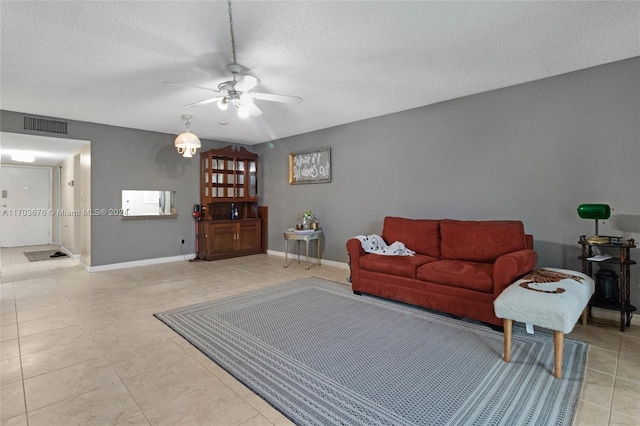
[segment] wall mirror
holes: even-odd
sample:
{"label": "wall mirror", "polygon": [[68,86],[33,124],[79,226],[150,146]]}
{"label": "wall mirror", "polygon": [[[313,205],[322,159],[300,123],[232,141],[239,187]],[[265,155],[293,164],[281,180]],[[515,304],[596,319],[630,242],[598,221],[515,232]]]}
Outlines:
{"label": "wall mirror", "polygon": [[149,190],[122,190],[122,205],[123,217],[173,217],[177,216],[175,205],[175,191]]}

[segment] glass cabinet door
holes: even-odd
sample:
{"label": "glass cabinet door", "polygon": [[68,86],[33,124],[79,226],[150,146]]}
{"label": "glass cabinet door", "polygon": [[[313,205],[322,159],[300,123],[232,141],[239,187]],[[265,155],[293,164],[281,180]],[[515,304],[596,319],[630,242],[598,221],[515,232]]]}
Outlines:
{"label": "glass cabinet door", "polygon": [[257,186],[257,160],[253,154],[247,152],[248,157],[236,156],[236,149],[229,150],[225,149],[213,150],[222,152],[212,152],[201,157],[201,194],[203,205],[208,205],[211,201],[228,202],[255,201],[258,195]]}
{"label": "glass cabinet door", "polygon": [[256,166],[256,162],[254,161],[249,161],[249,172],[248,177],[249,175],[248,190],[248,196],[251,197],[256,197],[257,195],[257,187]]}
{"label": "glass cabinet door", "polygon": [[225,188],[224,197],[231,198],[235,198],[235,161],[232,159],[227,159],[223,162],[225,163],[224,169],[225,173]]}
{"label": "glass cabinet door", "polygon": [[202,167],[201,171],[202,179],[202,193],[204,197],[210,197],[211,182],[210,177],[211,173],[210,168],[210,162],[208,157],[204,157],[202,161]]}
{"label": "glass cabinet door", "polygon": [[245,181],[244,177],[245,171],[245,165],[246,161],[242,160],[236,160],[236,175],[235,173],[236,180],[236,197],[241,198],[245,198],[245,187],[244,189]]}

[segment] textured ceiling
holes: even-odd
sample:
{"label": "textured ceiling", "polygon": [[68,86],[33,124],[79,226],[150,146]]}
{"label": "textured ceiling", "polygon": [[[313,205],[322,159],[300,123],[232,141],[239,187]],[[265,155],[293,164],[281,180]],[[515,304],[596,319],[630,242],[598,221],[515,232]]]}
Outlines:
{"label": "textured ceiling", "polygon": [[225,65],[232,62],[227,6],[223,1],[4,1],[0,3],[1,45],[0,107],[5,110],[177,134],[183,130],[181,114],[193,114],[191,130],[203,138],[250,144],[264,142],[591,67],[640,55],[640,2],[558,2],[316,1],[236,1],[232,3],[237,61],[262,80],[255,91],[301,96],[305,101],[296,105],[256,101],[265,115],[242,120],[232,110],[220,111],[214,103],[186,110],[183,106],[207,98],[208,91],[162,84],[167,81],[214,88],[230,77]]}

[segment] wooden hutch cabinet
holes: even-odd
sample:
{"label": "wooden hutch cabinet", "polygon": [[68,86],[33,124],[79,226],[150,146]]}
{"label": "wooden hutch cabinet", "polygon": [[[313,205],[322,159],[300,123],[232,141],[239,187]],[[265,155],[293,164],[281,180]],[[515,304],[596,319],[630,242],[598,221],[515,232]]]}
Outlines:
{"label": "wooden hutch cabinet", "polygon": [[200,223],[200,259],[212,260],[266,252],[266,243],[268,212],[267,207],[257,207],[258,195],[257,186],[258,166],[258,156],[241,147],[234,149],[231,145],[221,149],[214,149],[201,153],[201,190],[200,201],[203,211],[203,218]]}

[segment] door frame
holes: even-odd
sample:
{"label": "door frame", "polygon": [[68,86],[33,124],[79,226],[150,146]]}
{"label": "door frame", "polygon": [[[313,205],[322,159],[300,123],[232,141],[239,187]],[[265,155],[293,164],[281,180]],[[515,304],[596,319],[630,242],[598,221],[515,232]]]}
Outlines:
{"label": "door frame", "polygon": [[[54,205],[53,209],[56,211],[61,208],[61,166],[55,166],[53,187],[52,188],[55,195],[54,201]],[[56,215],[51,219],[54,221],[53,225],[55,237],[53,243],[57,245],[61,245],[62,237],[62,215]]]}
{"label": "door frame", "polygon": [[[12,169],[36,169],[40,170],[45,169],[48,171],[48,175],[49,185],[47,185],[48,194],[47,199],[48,209],[52,209],[53,199],[53,171],[51,167],[47,166],[28,165],[16,164],[5,164],[1,167],[6,170],[7,168]],[[43,245],[49,245],[53,244],[53,220],[48,220],[48,229],[47,242]],[[0,227],[0,231],[2,231],[1,226]],[[0,240],[0,246],[2,243]]]}

